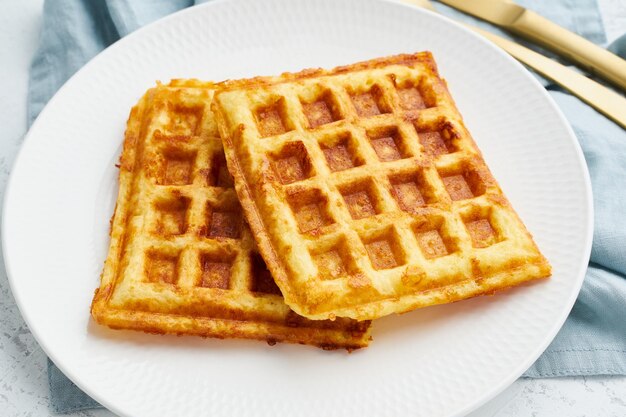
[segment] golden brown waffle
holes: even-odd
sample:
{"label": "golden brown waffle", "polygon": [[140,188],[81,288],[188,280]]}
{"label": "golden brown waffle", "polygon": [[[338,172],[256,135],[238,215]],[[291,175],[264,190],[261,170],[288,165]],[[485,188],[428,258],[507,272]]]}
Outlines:
{"label": "golden brown waffle", "polygon": [[289,306],[301,315],[314,319],[345,317],[371,319],[395,312],[472,297],[550,275],[550,267],[490,173],[451,98],[429,52],[378,59],[331,70],[311,70],[269,78],[256,78],[225,83],[213,102],[231,173],[234,177],[236,190],[261,252]]}
{"label": "golden brown waffle", "polygon": [[177,81],[168,86],[160,85],[148,91],[131,113],[120,163],[119,194],[111,229],[111,242],[100,286],[93,300],[92,313],[97,322],[113,328],[141,330],[152,333],[192,334],[220,338],[236,337],[307,344],[328,348],[353,349],[366,346],[370,340],[368,323],[346,319],[334,321],[311,321],[297,315],[287,306],[257,250],[249,229],[242,217],[241,211],[224,158],[222,146],[209,105],[214,93],[212,84],[193,81]]}

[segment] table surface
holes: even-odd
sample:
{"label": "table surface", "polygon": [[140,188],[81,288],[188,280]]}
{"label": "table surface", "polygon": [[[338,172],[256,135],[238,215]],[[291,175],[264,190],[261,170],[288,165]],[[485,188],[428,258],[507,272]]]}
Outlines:
{"label": "table surface", "polygon": [[[0,198],[1,202],[12,164],[26,130],[26,103],[28,68],[36,48],[41,25],[43,0],[28,0],[24,1],[0,0],[3,12],[0,16],[0,89],[0,125],[3,133],[0,139]],[[521,416],[547,417],[558,416],[626,416],[626,377],[576,377],[532,380],[520,379],[491,401],[470,415],[472,417],[498,417]],[[39,417],[51,415],[46,367],[46,356],[32,336],[20,315],[11,293],[4,270],[2,255],[0,252],[0,347],[0,408],[2,415]],[[626,31],[626,3],[622,0],[599,0],[608,39],[612,40]],[[90,410],[69,414],[73,417],[111,417],[115,415],[105,410]]]}

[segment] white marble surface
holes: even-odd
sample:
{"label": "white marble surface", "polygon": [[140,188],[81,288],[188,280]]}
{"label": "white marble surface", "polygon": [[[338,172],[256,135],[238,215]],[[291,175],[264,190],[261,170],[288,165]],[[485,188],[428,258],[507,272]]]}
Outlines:
{"label": "white marble surface", "polygon": [[[0,171],[0,199],[4,194],[4,190],[12,162],[26,130],[26,109],[27,73],[29,64],[36,47],[41,24],[43,0],[0,0],[0,76]],[[575,417],[590,416],[626,416],[626,377],[581,377],[534,380],[518,380],[497,397],[473,413],[471,417],[493,417],[529,416],[538,417],[569,416]],[[0,265],[0,416],[11,416],[39,417],[51,415],[48,405],[48,391],[46,367],[46,357],[33,338],[18,311],[8,285],[3,265]],[[626,2],[622,0],[599,0],[609,41],[626,31]],[[106,410],[93,410],[69,414],[73,417],[110,417],[114,415]]]}

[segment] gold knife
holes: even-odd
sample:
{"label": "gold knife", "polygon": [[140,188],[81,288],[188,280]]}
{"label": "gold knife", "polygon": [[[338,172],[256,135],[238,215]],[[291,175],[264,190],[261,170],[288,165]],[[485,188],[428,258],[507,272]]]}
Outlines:
{"label": "gold knife", "polygon": [[[493,42],[519,61],[527,65],[543,76],[549,79],[567,90],[621,126],[626,129],[626,99],[610,89],[532,50],[489,32],[469,25],[465,25]],[[402,0],[405,2],[435,11],[430,0]]]}
{"label": "gold knife", "polygon": [[551,49],[590,72],[598,75],[626,90],[626,61],[580,36],[564,28],[534,12],[507,0],[438,0],[441,2],[462,11],[501,27]]}

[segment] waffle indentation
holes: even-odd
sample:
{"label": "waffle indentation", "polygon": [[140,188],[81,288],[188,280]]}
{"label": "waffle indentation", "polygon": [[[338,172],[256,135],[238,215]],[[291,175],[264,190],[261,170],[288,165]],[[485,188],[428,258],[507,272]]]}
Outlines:
{"label": "waffle indentation", "polygon": [[282,295],[263,259],[259,254],[255,253],[251,254],[252,281],[250,290],[253,292],[269,294]]}
{"label": "waffle indentation", "polygon": [[463,169],[465,170],[440,173],[446,189],[452,200],[455,201],[474,198],[485,193],[485,186],[478,173],[470,169]]}
{"label": "waffle indentation", "polygon": [[212,238],[227,238],[238,239],[240,236],[243,220],[241,212],[239,208],[221,207],[213,207],[209,204],[207,204],[207,219],[206,236]]}
{"label": "waffle indentation", "polygon": [[429,259],[447,255],[449,253],[441,236],[437,230],[432,230],[417,234],[418,243],[425,257]]}
{"label": "waffle indentation", "polygon": [[318,269],[318,277],[323,280],[330,280],[351,275],[356,273],[356,265],[344,240],[341,240],[329,248],[324,250],[317,250],[310,253]]}
{"label": "waffle indentation", "polygon": [[202,118],[203,110],[203,106],[189,107],[178,105],[168,104],[168,121],[162,128],[167,134],[172,135],[190,136],[195,134]]}
{"label": "waffle indentation", "polygon": [[284,98],[279,99],[270,105],[258,108],[255,113],[258,130],[262,137],[268,137],[282,134],[288,131],[293,130],[288,121]]}
{"label": "waffle indentation", "polygon": [[376,196],[374,192],[373,183],[370,181],[363,181],[342,186],[340,186],[339,190],[345,201],[352,218],[355,220],[375,215],[381,212],[377,202]]}
{"label": "waffle indentation", "polygon": [[312,176],[312,165],[306,149],[302,142],[290,142],[283,147],[277,154],[270,155],[271,163],[275,173],[282,184],[288,184],[306,179]]}
{"label": "waffle indentation", "polygon": [[465,223],[465,224],[468,231],[472,239],[472,243],[474,247],[480,248],[487,247],[493,245],[497,241],[495,232],[490,223],[487,219],[480,219]]}
{"label": "waffle indentation", "polygon": [[444,226],[444,219],[436,217],[430,219],[426,222],[418,224],[414,227],[414,232],[421,251],[425,258],[432,259],[448,255],[455,252],[457,249],[456,241],[448,234],[447,230]]}
{"label": "waffle indentation", "polygon": [[287,198],[295,218],[298,224],[301,233],[306,233],[315,231],[334,222],[333,221],[328,210],[328,198],[318,189],[312,189],[308,190],[298,190],[289,194]]}
{"label": "waffle indentation", "polygon": [[360,117],[369,117],[385,113],[389,113],[391,109],[385,101],[382,94],[382,89],[376,85],[367,91],[358,91],[350,93],[351,100],[357,113]]}
{"label": "waffle indentation", "polygon": [[187,228],[187,223],[186,216],[189,205],[189,199],[181,197],[155,202],[156,222],[153,231],[154,234],[166,237],[174,235],[180,235],[185,233]]}
{"label": "waffle indentation", "polygon": [[423,130],[418,128],[418,134],[419,140],[424,149],[424,152],[428,155],[435,157],[445,154],[452,153],[458,151],[457,143],[455,145],[455,140],[458,136],[453,127],[447,123],[443,123],[440,128],[433,130]]}
{"label": "waffle indentation", "polygon": [[210,161],[210,168],[202,171],[206,179],[206,185],[215,187],[232,188],[233,186],[233,180],[228,170],[224,153],[222,152],[213,156]]}
{"label": "waffle indentation", "polygon": [[389,127],[385,128],[373,130],[367,132],[370,142],[378,157],[382,161],[392,161],[405,158],[411,156],[397,127]]}
{"label": "waffle indentation", "polygon": [[334,122],[343,118],[339,111],[338,107],[334,98],[330,91],[324,91],[314,102],[302,102],[303,111],[308,121],[309,127],[310,129],[316,128],[322,125]]}
{"label": "waffle indentation", "polygon": [[406,80],[403,82],[396,84],[396,89],[400,102],[401,108],[406,111],[413,111],[436,107],[436,98],[432,91],[426,88],[421,82],[412,80]]}
{"label": "waffle indentation", "polygon": [[399,243],[399,239],[396,233],[392,228],[388,229],[371,237],[362,237],[363,241],[372,265],[376,270],[389,269],[405,264],[406,262],[404,253]]}
{"label": "waffle indentation", "polygon": [[460,200],[473,198],[474,194],[471,189],[464,175],[458,174],[459,175],[454,175],[443,177],[443,181],[446,188],[452,200]]}
{"label": "waffle indentation", "polygon": [[490,217],[490,210],[488,209],[473,207],[470,212],[470,213],[463,216],[463,221],[472,241],[472,246],[476,248],[485,248],[501,241],[502,239],[496,228],[493,227]]}
{"label": "waffle indentation", "polygon": [[334,139],[319,143],[326,159],[329,169],[334,172],[349,169],[363,164],[363,160],[358,155],[356,151],[356,145],[353,138],[350,134],[344,134]]}
{"label": "waffle indentation", "polygon": [[159,179],[158,183],[162,185],[186,185],[192,183],[192,173],[196,155],[193,153],[176,150],[166,150],[163,154],[164,159],[163,164],[162,174]]}
{"label": "waffle indentation", "polygon": [[398,204],[401,210],[408,212],[413,212],[418,208],[437,202],[434,191],[424,176],[423,171],[419,170],[416,171],[394,175],[389,178],[392,188],[392,193]]}
{"label": "waffle indentation", "polygon": [[339,253],[336,249],[331,251],[322,253],[314,256],[314,260],[318,268],[318,273],[322,279],[334,279],[346,275],[346,269]]}
{"label": "waffle indentation", "polygon": [[230,259],[220,254],[206,253],[200,256],[201,268],[201,276],[197,286],[201,287],[212,288],[229,289],[232,264],[232,258]]}
{"label": "waffle indentation", "polygon": [[152,251],[147,254],[145,264],[145,274],[148,281],[153,283],[176,284],[178,280],[178,273],[177,269],[178,259],[178,255],[173,255]]}
{"label": "waffle indentation", "polygon": [[426,105],[422,96],[419,90],[415,86],[409,85],[405,87],[397,89],[398,95],[400,99],[400,104],[403,110],[418,110],[425,109]]}

